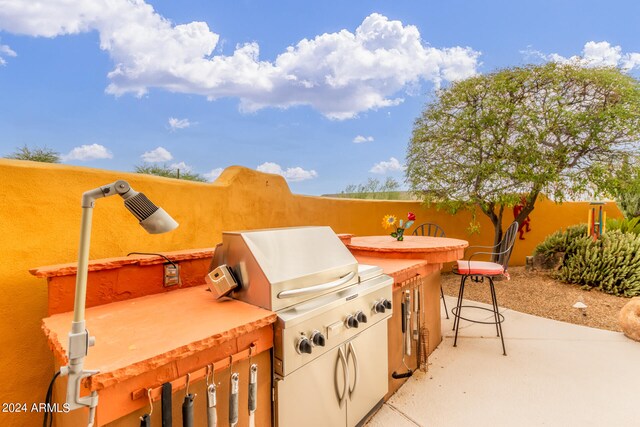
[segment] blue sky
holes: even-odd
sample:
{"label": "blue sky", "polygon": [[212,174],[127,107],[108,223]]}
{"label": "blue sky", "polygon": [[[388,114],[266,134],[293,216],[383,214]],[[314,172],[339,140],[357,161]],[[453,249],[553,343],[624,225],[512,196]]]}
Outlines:
{"label": "blue sky", "polygon": [[283,174],[295,193],[316,194],[339,192],[348,185],[391,176],[403,182],[403,162],[413,123],[435,87],[475,74],[532,62],[580,60],[587,64],[620,66],[637,78],[640,68],[640,1],[542,1],[530,2],[500,1],[328,1],[314,2],[204,1],[52,0],[46,1],[0,0],[0,157],[22,146],[46,146],[60,152],[67,164],[126,171],[146,162],[185,167],[211,178],[231,164]]}

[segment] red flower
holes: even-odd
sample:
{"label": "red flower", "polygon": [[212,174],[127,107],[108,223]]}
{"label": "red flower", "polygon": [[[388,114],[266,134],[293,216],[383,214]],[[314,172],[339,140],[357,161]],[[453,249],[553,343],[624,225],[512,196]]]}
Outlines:
{"label": "red flower", "polygon": [[416,217],[414,213],[410,212],[408,214],[408,220],[411,221],[415,221]]}

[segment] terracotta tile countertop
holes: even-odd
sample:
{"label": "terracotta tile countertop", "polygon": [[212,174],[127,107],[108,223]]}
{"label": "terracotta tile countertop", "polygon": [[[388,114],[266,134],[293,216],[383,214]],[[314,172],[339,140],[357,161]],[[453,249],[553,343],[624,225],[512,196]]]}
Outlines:
{"label": "terracotta tile countertop", "polygon": [[[180,289],[170,293],[156,294],[94,307],[86,309],[86,325],[91,335],[96,337],[96,345],[90,348],[85,363],[86,369],[99,369],[100,373],[92,376],[87,386],[92,390],[99,390],[173,362],[178,363],[188,357],[226,343],[237,345],[239,339],[275,322],[277,314],[236,300],[226,299],[216,300],[207,290],[206,286],[196,286],[190,288]],[[58,362],[64,366],[67,362],[66,348],[73,312],[54,315],[43,320],[42,327]],[[272,347],[272,339],[258,341],[258,353]]]}
{"label": "terracotta tile countertop", "polygon": [[398,287],[406,280],[413,277],[417,274],[426,275],[441,268],[439,264],[430,264],[426,261],[422,259],[401,259],[385,258],[363,255],[355,255],[357,261],[361,264],[375,265],[383,269],[383,273],[393,277],[395,286]]}
{"label": "terracotta tile countertop", "polygon": [[386,235],[384,236],[373,236],[353,237],[347,246],[354,255],[382,258],[419,259],[425,260],[430,263],[441,263],[454,261],[463,257],[465,249],[468,245],[467,241],[459,239],[424,236],[405,236],[403,241],[398,241],[393,237]]}
{"label": "terracotta tile countertop", "polygon": [[[164,257],[153,254],[140,255],[134,254],[126,257],[118,257],[96,260],[91,260],[88,265],[88,271],[90,272],[121,268],[128,265],[137,265],[144,266],[148,265],[161,264],[167,262]],[[74,275],[75,276],[77,272],[77,262],[33,268],[29,270],[32,275],[41,278],[45,278]],[[192,249],[179,251],[163,252],[162,254],[172,261],[176,262],[188,260],[196,260],[205,258],[209,259],[213,256],[214,248],[203,248],[201,249]]]}

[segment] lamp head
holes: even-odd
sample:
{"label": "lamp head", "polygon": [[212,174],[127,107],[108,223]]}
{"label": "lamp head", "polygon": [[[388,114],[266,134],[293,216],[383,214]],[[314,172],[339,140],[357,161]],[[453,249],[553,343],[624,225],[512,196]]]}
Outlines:
{"label": "lamp head", "polygon": [[[163,209],[158,207],[148,199],[145,195],[134,190],[124,182],[129,189],[124,192],[119,192],[124,199],[125,207],[139,220],[139,224],[150,234],[158,234],[170,231],[178,227],[179,224]],[[120,181],[117,181],[115,186],[118,190]]]}
{"label": "lamp head", "polygon": [[158,234],[167,232],[173,230],[178,227],[179,224],[162,208],[157,208],[157,210],[148,217],[146,219],[140,220],[139,224],[150,234]]}

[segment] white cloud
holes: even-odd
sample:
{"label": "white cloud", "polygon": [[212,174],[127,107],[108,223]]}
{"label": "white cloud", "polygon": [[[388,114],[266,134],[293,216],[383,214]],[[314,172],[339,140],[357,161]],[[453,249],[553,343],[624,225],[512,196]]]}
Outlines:
{"label": "white cloud", "polygon": [[174,163],[170,165],[170,168],[176,170],[180,170],[180,171],[188,173],[193,171],[193,168],[189,165],[187,164],[183,161],[175,163]]}
{"label": "white cloud", "polygon": [[388,172],[401,171],[407,168],[399,162],[396,158],[392,157],[387,161],[382,161],[376,164],[371,168],[369,172],[379,174],[384,174]]}
{"label": "white cloud", "polygon": [[15,51],[14,51],[7,45],[0,44],[0,65],[6,65],[6,61],[3,57],[3,56],[12,57],[16,57],[17,55]]}
{"label": "white cloud", "polygon": [[158,147],[153,150],[145,152],[141,155],[141,159],[146,162],[154,163],[159,162],[165,162],[173,159],[172,155],[169,151],[162,147]]}
{"label": "white cloud", "polygon": [[591,65],[602,66],[617,66],[622,58],[620,46],[612,46],[607,42],[596,42],[590,41],[585,44],[583,51],[583,58],[585,62]]}
{"label": "white cloud", "polygon": [[242,111],[254,111],[267,107],[287,108],[298,105],[309,105],[332,119],[349,119],[366,110],[397,105],[403,101],[403,93],[413,93],[420,81],[431,81],[437,86],[444,80],[458,80],[475,74],[480,53],[468,47],[434,48],[423,42],[417,27],[390,20],[379,13],[370,14],[353,32],[346,29],[301,40],[270,61],[260,60],[258,43],[239,45],[231,55],[216,54],[220,36],[210,30],[205,21],[176,25],[154,11],[153,7],[143,1],[117,0],[50,0],[33,6],[31,2],[5,0],[0,12],[0,29],[11,33],[50,37],[94,31],[99,33],[101,49],[107,51],[116,65],[108,75],[110,82],[106,92],[116,95],[131,93],[141,96],[153,87],[175,92],[203,95],[212,100],[222,97],[238,97]]}
{"label": "white cloud", "polygon": [[370,142],[374,141],[374,138],[372,136],[368,136],[366,137],[361,135],[357,135],[353,140],[353,143],[359,143]]}
{"label": "white cloud", "polygon": [[187,119],[180,119],[172,117],[170,117],[168,121],[170,127],[172,131],[173,131],[177,129],[182,129],[190,127],[192,123]]}
{"label": "white cloud", "polygon": [[623,71],[628,72],[635,68],[640,68],[640,53],[623,53],[621,46],[613,46],[607,41],[598,42],[590,41],[584,45],[581,55],[575,55],[568,57],[563,56],[557,53],[546,54],[536,50],[528,49],[521,52],[528,58],[532,57],[560,63],[571,63],[581,65],[587,67],[602,67],[606,66],[613,67],[620,67]]}
{"label": "white cloud", "polygon": [[636,69],[640,68],[640,53],[634,53],[629,53],[624,55],[621,61],[620,65],[622,69],[626,71],[630,71],[635,68]]}
{"label": "white cloud", "polygon": [[63,161],[75,160],[84,161],[102,159],[109,159],[113,158],[113,154],[105,147],[99,144],[93,144],[89,145],[83,145],[73,148],[68,154],[60,156]]}
{"label": "white cloud", "polygon": [[318,175],[315,170],[305,170],[300,167],[292,167],[285,170],[278,164],[271,162],[266,162],[256,167],[257,170],[262,172],[282,175],[287,181],[295,182],[300,181],[316,178]]}
{"label": "white cloud", "polygon": [[207,179],[209,181],[215,181],[221,174],[224,170],[223,168],[215,168],[210,171],[211,172],[205,173],[204,172],[203,177]]}

